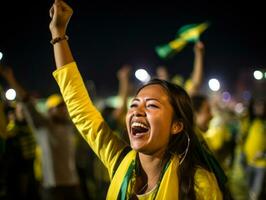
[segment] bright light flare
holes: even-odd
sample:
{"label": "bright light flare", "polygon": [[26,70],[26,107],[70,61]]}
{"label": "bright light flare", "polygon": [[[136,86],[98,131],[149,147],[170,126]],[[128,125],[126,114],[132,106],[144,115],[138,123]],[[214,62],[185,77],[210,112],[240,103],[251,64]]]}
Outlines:
{"label": "bright light flare", "polygon": [[16,97],[16,91],[13,89],[8,89],[5,94],[6,99],[11,101],[15,99]]}
{"label": "bright light flare", "polygon": [[220,83],[217,79],[213,78],[214,79],[210,79],[208,83],[209,87],[212,91],[218,91],[220,88]]}
{"label": "bright light flare", "polygon": [[261,71],[257,70],[255,70],[253,74],[254,78],[257,80],[261,80],[263,77],[263,73]]}
{"label": "bright light flare", "polygon": [[144,69],[138,69],[137,71],[136,69],[135,76],[136,78],[142,82],[144,82],[144,83],[149,81],[151,77],[150,76],[148,72]]}

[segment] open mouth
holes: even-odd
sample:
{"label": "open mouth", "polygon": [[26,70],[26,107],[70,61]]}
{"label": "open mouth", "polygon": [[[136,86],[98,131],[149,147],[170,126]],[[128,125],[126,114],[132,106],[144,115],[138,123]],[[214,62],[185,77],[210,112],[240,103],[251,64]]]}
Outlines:
{"label": "open mouth", "polygon": [[133,122],[131,126],[132,134],[135,136],[140,136],[146,134],[148,132],[149,128],[148,126],[140,122]]}

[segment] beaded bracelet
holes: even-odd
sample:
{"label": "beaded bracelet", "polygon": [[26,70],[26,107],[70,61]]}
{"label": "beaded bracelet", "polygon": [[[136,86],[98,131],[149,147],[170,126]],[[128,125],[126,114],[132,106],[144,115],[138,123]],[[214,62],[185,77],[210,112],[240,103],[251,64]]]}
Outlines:
{"label": "beaded bracelet", "polygon": [[65,36],[53,38],[50,42],[52,45],[57,44],[55,43],[62,41],[63,40],[67,40],[70,38],[66,35],[63,35]]}

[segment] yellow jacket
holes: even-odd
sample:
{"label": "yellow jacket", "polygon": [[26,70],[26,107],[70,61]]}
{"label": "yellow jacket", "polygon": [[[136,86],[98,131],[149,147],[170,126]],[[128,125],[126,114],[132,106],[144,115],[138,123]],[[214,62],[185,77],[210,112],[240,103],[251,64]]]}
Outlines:
{"label": "yellow jacket", "polygon": [[223,123],[219,122],[219,118],[218,117],[211,120],[210,126],[206,133],[203,134],[203,136],[207,143],[209,147],[214,153],[219,152],[224,146],[226,142],[230,141],[231,137],[229,128]]}
{"label": "yellow jacket", "polygon": [[250,165],[257,167],[266,167],[266,159],[265,155],[266,149],[266,122],[260,119],[255,119],[252,123],[248,132],[248,135],[244,146],[244,150],[247,157],[247,163]]}
{"label": "yellow jacket", "polygon": [[[135,159],[136,152],[131,150],[124,158],[118,167],[113,178],[112,175],[114,171],[115,164],[120,154],[126,145],[123,141],[116,136],[108,126],[97,109],[94,106],[90,99],[75,62],[68,64],[57,70],[53,74],[59,86],[67,106],[71,118],[81,134],[104,164],[108,170],[111,181],[107,196],[107,199],[113,200],[117,198],[121,185],[132,159]],[[222,195],[218,186],[215,176],[211,173],[198,167],[195,177],[195,188],[197,199],[216,200],[222,199]],[[156,199],[178,199],[178,190],[179,192],[178,184],[177,169],[179,164],[179,160],[177,156],[173,156],[167,169],[163,176],[162,181],[159,187]]]}

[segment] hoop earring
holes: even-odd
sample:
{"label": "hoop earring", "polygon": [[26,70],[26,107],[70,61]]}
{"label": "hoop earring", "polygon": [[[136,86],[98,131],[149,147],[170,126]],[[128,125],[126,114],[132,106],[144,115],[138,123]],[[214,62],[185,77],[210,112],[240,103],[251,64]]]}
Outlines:
{"label": "hoop earring", "polygon": [[183,154],[183,156],[179,164],[180,166],[182,164],[186,156],[189,149],[190,143],[190,138],[188,134],[187,133],[186,131],[185,133],[187,137],[187,146],[184,152],[180,154],[182,156]]}

